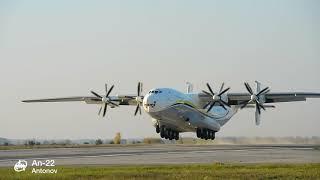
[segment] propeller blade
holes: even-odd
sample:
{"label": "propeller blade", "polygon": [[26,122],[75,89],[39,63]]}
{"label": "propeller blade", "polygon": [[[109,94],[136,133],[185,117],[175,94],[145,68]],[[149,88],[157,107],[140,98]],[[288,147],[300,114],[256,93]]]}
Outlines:
{"label": "propeller blade", "polygon": [[248,105],[249,101],[245,101],[240,103],[240,104],[244,104],[239,108],[242,109]]}
{"label": "propeller blade", "polygon": [[256,102],[256,110],[258,111],[259,115],[261,114],[261,110],[258,102]]}
{"label": "propeller blade", "polygon": [[255,123],[257,126],[260,125],[261,120],[261,116],[260,115],[256,110],[255,115]]}
{"label": "propeller blade", "polygon": [[208,83],[206,84],[208,88],[211,93],[211,94],[213,97],[214,93],[209,84]]}
{"label": "propeller blade", "polygon": [[141,116],[141,108],[139,104],[139,112]]}
{"label": "propeller blade", "polygon": [[260,108],[261,108],[265,111],[266,111],[265,107],[263,105],[259,104]]}
{"label": "propeller blade", "polygon": [[206,109],[212,102],[211,101],[207,103],[203,108],[204,109]]}
{"label": "propeller blade", "polygon": [[107,88],[107,84],[105,84],[105,91],[106,95],[108,91]]}
{"label": "propeller blade", "polygon": [[109,101],[107,102],[113,105],[118,107],[119,105],[115,103],[111,102],[113,101]]}
{"label": "propeller blade", "polygon": [[213,96],[208,92],[203,90],[202,92],[210,96]]}
{"label": "propeller blade", "polygon": [[105,117],[107,108],[107,104],[104,105],[103,117]]}
{"label": "propeller blade", "polygon": [[223,104],[219,105],[226,110],[227,110],[225,106]]}
{"label": "propeller blade", "polygon": [[252,90],[252,89],[249,84],[245,82],[244,84],[249,93],[252,95],[254,94]]}
{"label": "propeller blade", "polygon": [[265,95],[271,91],[269,88],[268,90],[260,94],[261,95]]}
{"label": "propeller blade", "polygon": [[141,84],[142,83],[138,82],[137,92],[137,96],[140,96],[141,90]]}
{"label": "propeller blade", "polygon": [[114,86],[113,84],[107,93],[106,96],[107,98],[113,89],[114,87]]}
{"label": "propeller blade", "polygon": [[208,110],[206,111],[208,112],[213,108],[216,102],[213,102],[210,106]]}
{"label": "propeller blade", "polygon": [[225,83],[223,82],[220,89],[219,93],[221,93],[223,89]]}
{"label": "propeller blade", "polygon": [[258,93],[257,96],[258,96],[265,92],[270,88],[268,87],[265,88]]}
{"label": "propeller blade", "polygon": [[98,115],[100,115],[102,110],[102,105],[99,110]]}
{"label": "propeller blade", "polygon": [[265,108],[275,108],[275,106],[273,105],[264,105]]}
{"label": "propeller blade", "polygon": [[224,90],[217,95],[220,96],[229,90],[231,88],[228,88]]}
{"label": "propeller blade", "polygon": [[101,98],[103,97],[93,91],[90,92],[97,97]]}
{"label": "propeller blade", "polygon": [[139,108],[139,104],[137,104],[136,109],[134,115],[136,116],[137,113],[140,107]]}
{"label": "propeller blade", "polygon": [[230,105],[226,102],[222,100],[219,101],[219,102],[228,107],[230,107]]}

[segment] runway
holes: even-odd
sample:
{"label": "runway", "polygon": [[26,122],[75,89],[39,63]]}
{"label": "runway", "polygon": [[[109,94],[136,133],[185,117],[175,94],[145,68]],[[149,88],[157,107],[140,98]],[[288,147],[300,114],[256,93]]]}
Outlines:
{"label": "runway", "polygon": [[305,145],[182,145],[163,144],[159,145],[117,146],[83,148],[59,148],[37,149],[7,150],[0,150],[0,167],[9,167],[14,165],[19,159],[27,160],[28,164],[32,164],[33,160],[54,160],[56,166],[63,165],[129,165],[133,164],[137,165],[169,164],[211,163],[217,162],[228,163],[320,163],[320,150],[319,146]]}

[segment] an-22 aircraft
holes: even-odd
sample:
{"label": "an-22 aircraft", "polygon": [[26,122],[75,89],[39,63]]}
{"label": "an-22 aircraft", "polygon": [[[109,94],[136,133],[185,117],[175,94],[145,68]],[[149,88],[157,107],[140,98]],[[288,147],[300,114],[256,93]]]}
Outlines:
{"label": "an-22 aircraft", "polygon": [[269,87],[261,89],[261,84],[256,81],[257,87],[255,93],[248,83],[244,83],[246,89],[249,93],[227,93],[231,88],[224,89],[224,82],[221,86],[219,92],[214,92],[207,82],[208,91],[203,91],[199,93],[183,93],[171,88],[159,88],[151,89],[146,95],[142,96],[142,83],[138,82],[137,95],[123,95],[109,96],[115,86],[112,85],[109,90],[106,84],[105,89],[106,95],[100,95],[92,90],[91,93],[95,96],[72,97],[47,99],[29,100],[25,100],[22,102],[58,102],[83,101],[88,104],[100,104],[99,116],[102,111],[102,116],[105,117],[108,106],[114,108],[123,105],[132,105],[136,106],[134,115],[141,112],[141,106],[152,117],[152,121],[157,132],[162,138],[179,140],[179,133],[186,132],[196,132],[198,138],[215,140],[215,133],[235,115],[239,109],[248,108],[255,108],[255,119],[256,125],[260,125],[260,120],[261,110],[266,110],[266,108],[275,108],[270,103],[288,102],[297,101],[306,101],[307,98],[320,98],[320,93],[294,92],[276,93],[270,92]]}

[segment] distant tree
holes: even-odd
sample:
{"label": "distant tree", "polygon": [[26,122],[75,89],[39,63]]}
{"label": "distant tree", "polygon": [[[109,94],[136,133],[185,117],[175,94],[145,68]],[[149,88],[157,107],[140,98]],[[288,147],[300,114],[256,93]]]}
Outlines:
{"label": "distant tree", "polygon": [[9,142],[5,142],[4,145],[4,146],[8,146],[9,144]]}
{"label": "distant tree", "polygon": [[144,144],[151,144],[151,139],[149,138],[144,138],[143,141]]}
{"label": "distant tree", "polygon": [[161,139],[159,138],[144,138],[143,141],[144,144],[160,144],[161,143]]}
{"label": "distant tree", "polygon": [[41,145],[41,143],[40,142],[36,142],[35,145]]}
{"label": "distant tree", "polygon": [[28,144],[26,145],[33,146],[35,145],[35,141],[33,140],[29,140],[27,143]]}
{"label": "distant tree", "polygon": [[100,145],[104,143],[103,142],[101,139],[97,139],[95,142],[96,145]]}
{"label": "distant tree", "polygon": [[82,144],[89,144],[89,142],[85,142]]}
{"label": "distant tree", "polygon": [[72,143],[72,141],[68,139],[66,139],[64,143],[64,144],[69,145],[73,144]]}
{"label": "distant tree", "polygon": [[120,144],[121,142],[121,133],[119,132],[117,132],[115,136],[113,141],[115,145],[116,144]]}

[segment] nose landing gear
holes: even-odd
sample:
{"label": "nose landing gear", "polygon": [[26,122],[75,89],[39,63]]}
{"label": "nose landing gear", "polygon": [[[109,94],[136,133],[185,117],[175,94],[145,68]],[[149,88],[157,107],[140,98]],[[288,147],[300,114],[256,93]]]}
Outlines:
{"label": "nose landing gear", "polygon": [[156,133],[160,133],[160,129],[159,125],[156,125]]}

